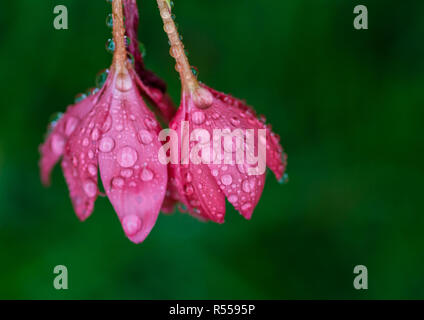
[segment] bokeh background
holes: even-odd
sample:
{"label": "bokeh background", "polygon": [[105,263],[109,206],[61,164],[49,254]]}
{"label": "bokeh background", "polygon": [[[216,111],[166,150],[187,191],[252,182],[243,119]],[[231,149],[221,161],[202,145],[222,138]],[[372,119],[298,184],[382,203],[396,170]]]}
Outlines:
{"label": "bokeh background", "polygon": [[[185,214],[161,215],[147,240],[138,246],[126,239],[108,198],[98,198],[93,216],[81,224],[74,214],[60,167],[56,167],[50,189],[41,186],[38,169],[39,149],[51,115],[72,103],[75,95],[93,86],[96,73],[109,66],[112,57],[104,48],[111,31],[104,24],[111,5],[102,0],[19,0],[0,3],[0,299],[295,299],[341,299],[424,298],[424,211],[421,203],[423,190],[424,50],[424,1],[291,0],[281,1],[239,0],[175,0],[175,12],[192,64],[200,69],[199,79],[213,87],[244,99],[267,117],[282,140],[289,157],[290,183],[281,186],[269,173],[263,195],[251,221],[246,221],[229,206],[225,224],[201,223]],[[146,64],[168,82],[170,95],[178,102],[180,87],[154,0],[144,0],[139,3],[141,12],[140,37],[147,49]],[[353,267],[360,264],[367,265],[369,274],[369,290],[357,292],[353,287]],[[66,265],[69,273],[69,290],[59,292],[53,288],[53,267],[60,264]],[[353,29],[353,7],[366,3],[369,11],[369,31]],[[55,30],[53,8],[60,4],[67,5],[69,13],[69,30]]]}

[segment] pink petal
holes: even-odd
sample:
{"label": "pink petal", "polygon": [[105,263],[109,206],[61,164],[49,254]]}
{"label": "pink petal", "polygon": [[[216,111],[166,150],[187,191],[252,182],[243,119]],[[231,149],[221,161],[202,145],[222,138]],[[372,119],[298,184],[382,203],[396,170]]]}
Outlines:
{"label": "pink petal", "polygon": [[[220,223],[224,223],[225,209],[225,196],[218,186],[213,176],[211,175],[209,167],[205,164],[193,164],[190,160],[188,165],[170,165],[173,179],[169,184],[178,190],[179,200],[186,205],[191,215],[203,220],[211,220]],[[181,145],[181,124],[183,120],[187,118],[186,107],[184,102],[171,124],[171,128],[177,131],[179,138],[179,145]],[[181,148],[179,148],[179,153],[181,152]],[[181,159],[181,153],[178,158]]]}
{"label": "pink petal", "polygon": [[[246,219],[250,219],[254,209],[260,199],[263,189],[265,181],[265,172],[253,175],[249,175],[247,171],[250,167],[244,158],[244,163],[237,164],[235,151],[236,151],[234,142],[226,146],[222,138],[222,149],[218,151],[223,155],[225,150],[231,156],[232,164],[226,164],[223,159],[220,164],[209,163],[209,172],[216,182],[217,186],[225,195],[229,201]],[[188,100],[188,107],[191,111],[192,118],[190,123],[191,129],[202,129],[207,130],[212,138],[214,129],[231,130],[241,129],[244,135],[248,129],[253,129],[255,133],[255,149],[258,149],[257,136],[258,129],[263,129],[253,117],[244,115],[240,110],[227,102],[222,101],[215,94],[212,104],[209,108],[198,109],[192,100]]]}
{"label": "pink petal", "polygon": [[80,125],[71,136],[67,143],[62,162],[62,167],[69,190],[74,209],[79,219],[83,221],[90,216],[94,208],[94,203],[99,193],[97,185],[98,183],[98,154],[97,145],[101,135],[106,119],[107,113],[101,99],[97,105],[82,120]]}
{"label": "pink petal", "polygon": [[[263,117],[260,121],[256,116],[255,111],[243,101],[210,88],[203,84],[201,84],[203,88],[207,89],[212,93],[214,97],[223,103],[231,107],[232,110],[236,109],[240,114],[235,116],[240,120],[247,120],[247,124],[252,127],[259,128],[267,130],[267,135],[266,144],[267,142],[266,161],[267,165],[279,181],[282,178],[287,165],[287,157],[280,143],[280,137],[272,131],[270,125],[265,125],[265,120]],[[246,121],[242,122],[246,125]]]}
{"label": "pink petal", "polygon": [[[136,76],[131,69],[132,88],[128,91],[123,92],[113,88],[115,84],[110,85],[113,89],[111,93],[105,93],[112,97],[110,112],[112,123],[110,130],[104,133],[99,143],[99,163],[101,176],[106,193],[119,217],[127,237],[135,243],[140,243],[147,237],[155,223],[165,195],[167,180],[167,166],[159,163],[158,156],[161,143],[156,139],[160,128],[152,113],[147,107],[136,89],[134,80]],[[151,139],[146,139],[149,135]]]}
{"label": "pink petal", "polygon": [[81,121],[89,112],[93,107],[94,103],[98,97],[98,95],[94,95],[89,97],[82,101],[74,105],[69,106],[65,114],[58,121],[52,131],[48,136],[46,142],[40,146],[41,157],[40,161],[41,177],[43,184],[48,185],[50,184],[50,172],[59,159],[63,155],[68,138],[75,132]]}

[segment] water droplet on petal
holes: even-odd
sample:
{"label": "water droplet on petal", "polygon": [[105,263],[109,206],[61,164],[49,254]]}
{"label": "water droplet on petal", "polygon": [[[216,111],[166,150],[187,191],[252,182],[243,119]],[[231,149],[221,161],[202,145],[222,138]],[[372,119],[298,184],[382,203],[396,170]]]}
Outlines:
{"label": "water droplet on petal", "polygon": [[145,122],[146,126],[150,129],[152,129],[156,128],[158,124],[157,124],[156,120],[153,119],[149,117],[148,116],[145,120]]}
{"label": "water droplet on petal", "polygon": [[140,218],[138,216],[134,215],[130,215],[123,218],[122,223],[123,229],[127,236],[132,236],[136,234],[136,233],[140,231],[142,223]]}
{"label": "water droplet on petal", "polygon": [[212,104],[214,99],[213,96],[210,91],[204,88],[200,87],[196,91],[193,95],[193,99],[194,103],[197,107],[201,109],[205,109],[209,108]]}
{"label": "water droplet on petal", "polygon": [[131,167],[135,164],[138,159],[138,155],[136,151],[132,147],[128,146],[121,148],[118,152],[117,157],[117,161],[121,167],[127,168]]}
{"label": "water droplet on petal", "polygon": [[243,191],[247,193],[251,191],[251,189],[250,184],[248,180],[244,180],[242,184],[242,187]]}
{"label": "water droplet on petal", "polygon": [[192,114],[192,119],[193,123],[198,124],[196,125],[201,125],[205,120],[205,116],[204,112],[200,111],[197,111]]}
{"label": "water droplet on petal", "polygon": [[82,144],[85,148],[86,147],[89,145],[89,141],[88,138],[84,138],[82,142]]}
{"label": "water droplet on petal", "polygon": [[122,188],[124,186],[125,182],[123,178],[119,177],[116,177],[112,179],[112,186],[116,188]]}
{"label": "water droplet on petal", "polygon": [[229,202],[233,204],[237,203],[238,199],[238,196],[236,195],[230,195],[228,198]]}
{"label": "water droplet on petal", "polygon": [[141,180],[145,182],[150,181],[153,179],[153,172],[147,168],[144,168],[141,173],[141,177],[140,175]]}
{"label": "water droplet on petal", "polygon": [[193,186],[191,184],[187,184],[186,186],[185,184],[184,191],[188,197],[189,196],[192,195],[194,192]]}
{"label": "water droplet on petal", "polygon": [[108,137],[103,137],[105,138],[102,138],[99,144],[99,150],[102,152],[107,153],[112,151],[115,146],[115,142],[112,138]]}
{"label": "water droplet on petal", "polygon": [[240,124],[240,120],[236,117],[232,117],[230,121],[233,126],[238,126]]}
{"label": "water droplet on petal", "polygon": [[100,133],[98,129],[96,128],[95,128],[92,133],[91,136],[91,137],[93,141],[97,141],[99,139],[100,135]]}
{"label": "water droplet on petal", "polygon": [[97,194],[97,185],[93,181],[89,179],[90,180],[86,180],[83,184],[83,189],[86,195],[91,198],[95,197]]}
{"label": "water droplet on petal", "polygon": [[192,65],[191,70],[193,74],[196,78],[198,77],[198,73],[199,73],[197,68],[193,66]]}
{"label": "water droplet on petal", "polygon": [[97,174],[97,167],[93,164],[89,164],[87,168],[88,173],[92,176],[96,176]]}
{"label": "water droplet on petal", "polygon": [[131,169],[125,169],[121,170],[121,176],[126,178],[130,178],[133,174],[133,170]]}
{"label": "water droplet on petal", "polygon": [[242,211],[246,211],[250,209],[252,206],[250,203],[246,203],[244,204],[243,204],[242,208],[241,206]]}
{"label": "water droplet on petal", "polygon": [[79,121],[77,118],[73,117],[69,117],[66,122],[65,127],[65,135],[69,137],[75,130],[76,127]]}
{"label": "water droplet on petal", "polygon": [[62,136],[58,134],[54,134],[52,137],[51,144],[51,148],[54,153],[58,155],[62,154],[64,150],[65,144],[65,140]]}
{"label": "water droplet on petal", "polygon": [[187,172],[185,175],[185,179],[187,182],[191,182],[192,181],[192,177],[191,173]]}
{"label": "water droplet on petal", "polygon": [[103,87],[103,86],[107,79],[109,72],[108,68],[99,72],[96,77],[96,87],[99,88]]}
{"label": "water droplet on petal", "polygon": [[138,136],[140,141],[144,144],[146,144],[146,145],[151,143],[153,139],[152,135],[146,130],[143,129],[139,131]]}
{"label": "water droplet on petal", "polygon": [[129,75],[130,74],[122,73],[122,72],[117,75],[115,85],[118,90],[122,92],[126,92],[130,90],[132,87],[132,81]]}
{"label": "water droplet on petal", "polygon": [[82,101],[87,98],[87,95],[83,93],[79,93],[81,94],[78,94],[75,98],[74,102],[77,103],[81,102]]}
{"label": "water droplet on petal", "polygon": [[112,120],[111,116],[108,116],[103,124],[102,129],[104,133],[108,132],[112,126]]}
{"label": "water droplet on petal", "polygon": [[223,185],[227,186],[231,184],[232,182],[232,176],[227,174],[228,175],[223,175],[221,178],[221,183],[222,181]]}
{"label": "water droplet on petal", "polygon": [[106,26],[110,28],[113,28],[113,16],[112,14],[108,14],[107,18],[106,19]]}

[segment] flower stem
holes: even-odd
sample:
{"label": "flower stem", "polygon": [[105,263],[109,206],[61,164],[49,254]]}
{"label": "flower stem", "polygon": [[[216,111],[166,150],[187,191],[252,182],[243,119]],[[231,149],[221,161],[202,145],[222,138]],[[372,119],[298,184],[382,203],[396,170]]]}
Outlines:
{"label": "flower stem", "polygon": [[161,17],[163,21],[164,25],[164,29],[168,36],[171,45],[170,52],[171,56],[176,60],[176,68],[180,75],[184,92],[188,90],[194,93],[199,86],[198,82],[196,78],[192,72],[191,66],[185,53],[184,46],[181,40],[177,29],[173,19],[171,11],[171,7],[168,0],[157,0],[158,5]]}
{"label": "flower stem", "polygon": [[126,71],[126,64],[127,56],[125,36],[124,18],[122,0],[113,0],[112,6],[113,18],[113,37],[115,45],[114,60],[114,64],[117,69],[118,73]]}

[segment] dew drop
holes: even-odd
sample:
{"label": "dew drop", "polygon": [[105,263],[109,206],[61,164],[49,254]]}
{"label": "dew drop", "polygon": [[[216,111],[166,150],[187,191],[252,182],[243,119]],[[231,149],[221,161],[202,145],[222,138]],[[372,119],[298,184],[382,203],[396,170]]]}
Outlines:
{"label": "dew drop", "polygon": [[170,54],[173,58],[177,58],[181,56],[182,55],[182,51],[180,47],[175,46],[171,46],[170,50]]}
{"label": "dew drop", "polygon": [[288,173],[285,173],[282,178],[278,181],[280,184],[287,184],[289,181],[289,177]]}
{"label": "dew drop", "polygon": [[115,44],[113,40],[114,39],[108,39],[106,43],[106,51],[110,53],[113,53],[115,50]]}
{"label": "dew drop", "polygon": [[128,146],[121,148],[118,152],[117,157],[117,161],[121,167],[128,168],[133,166],[136,162],[138,158],[138,155],[136,151],[132,147]]}
{"label": "dew drop", "polygon": [[75,130],[77,125],[79,121],[77,118],[73,117],[69,117],[66,122],[65,127],[65,135],[69,137]]}
{"label": "dew drop", "polygon": [[150,129],[152,129],[156,128],[158,124],[157,123],[155,120],[149,117],[148,116],[145,120],[145,122],[146,126]]}
{"label": "dew drop", "polygon": [[101,71],[96,75],[96,87],[99,88],[103,87],[103,86],[107,79],[109,72],[109,71],[110,70],[106,69]]}
{"label": "dew drop", "polygon": [[233,126],[238,126],[240,124],[240,120],[236,117],[232,117],[230,121]]}
{"label": "dew drop", "polygon": [[210,107],[212,105],[213,101],[213,97],[210,91],[204,88],[200,87],[196,91],[193,95],[193,99],[194,103],[198,108],[202,109],[206,109]]}
{"label": "dew drop", "polygon": [[113,28],[113,16],[112,14],[108,14],[107,18],[106,19],[106,26],[110,28]]}
{"label": "dew drop", "polygon": [[112,151],[115,146],[115,142],[112,138],[108,137],[103,137],[99,144],[99,150],[102,152],[107,153]]}
{"label": "dew drop", "polygon": [[50,122],[49,124],[48,133],[50,133],[56,126],[58,122],[63,116],[64,114],[60,112],[57,112],[50,117],[49,122]]}
{"label": "dew drop", "polygon": [[130,90],[132,87],[132,81],[129,75],[121,72],[117,75],[116,80],[115,86],[118,90],[122,92],[126,92]]}
{"label": "dew drop", "polygon": [[108,116],[104,123],[103,124],[102,129],[104,133],[108,132],[111,129],[112,125],[112,120],[111,116]]}
{"label": "dew drop", "polygon": [[125,182],[123,178],[119,177],[116,177],[112,179],[112,186],[116,188],[122,188],[124,186]]}
{"label": "dew drop", "polygon": [[121,170],[120,174],[121,174],[122,177],[129,178],[133,175],[133,170],[129,168],[130,169],[125,169]]}
{"label": "dew drop", "polygon": [[251,191],[250,184],[248,180],[244,180],[242,184],[242,190],[247,193],[249,193]]}
{"label": "dew drop", "polygon": [[122,225],[125,233],[127,236],[132,236],[136,234],[136,233],[140,231],[142,224],[142,223],[139,217],[135,215],[131,215],[124,217],[122,221]]}
{"label": "dew drop", "polygon": [[185,180],[188,182],[192,182],[192,177],[191,173],[187,172],[185,175]]}
{"label": "dew drop", "polygon": [[59,155],[63,153],[65,145],[65,140],[62,136],[58,134],[54,134],[52,137],[51,144],[51,148],[54,154]]}
{"label": "dew drop", "polygon": [[87,168],[88,173],[92,176],[96,176],[97,174],[97,167],[93,164],[89,164]]}
{"label": "dew drop", "polygon": [[192,119],[193,123],[198,124],[196,125],[201,125],[205,120],[205,116],[204,112],[200,111],[197,111],[192,114]]}
{"label": "dew drop", "polygon": [[144,168],[141,173],[141,177],[140,175],[141,180],[145,182],[150,181],[153,179],[153,172],[147,168]]}
{"label": "dew drop", "polygon": [[174,25],[173,27],[172,23],[168,22],[164,24],[164,31],[169,34],[169,33],[173,33],[174,29]]}
{"label": "dew drop", "polygon": [[191,184],[187,184],[186,186],[185,184],[184,191],[187,196],[191,196],[194,192],[193,186]]}
{"label": "dew drop", "polygon": [[146,145],[151,143],[153,139],[152,135],[146,130],[143,129],[139,131],[138,135],[139,139],[142,143]]}
{"label": "dew drop", "polygon": [[87,98],[87,95],[83,93],[81,93],[77,95],[74,100],[75,103],[78,103],[82,101]]}
{"label": "dew drop", "polygon": [[227,186],[231,184],[232,182],[232,176],[227,174],[228,175],[223,175],[221,178],[221,183],[222,181],[223,185]]}
{"label": "dew drop", "polygon": [[95,128],[92,133],[91,136],[91,137],[93,141],[97,141],[99,139],[100,135],[100,133],[98,129],[96,128]]}
{"label": "dew drop", "polygon": [[83,183],[83,189],[86,195],[91,198],[95,197],[97,194],[97,186],[90,178]]}
{"label": "dew drop", "polygon": [[237,203],[238,199],[238,196],[236,195],[230,195],[228,198],[229,202],[233,204]]}
{"label": "dew drop", "polygon": [[250,203],[246,203],[244,204],[243,204],[242,208],[241,206],[242,211],[246,211],[250,209],[252,206]]}

